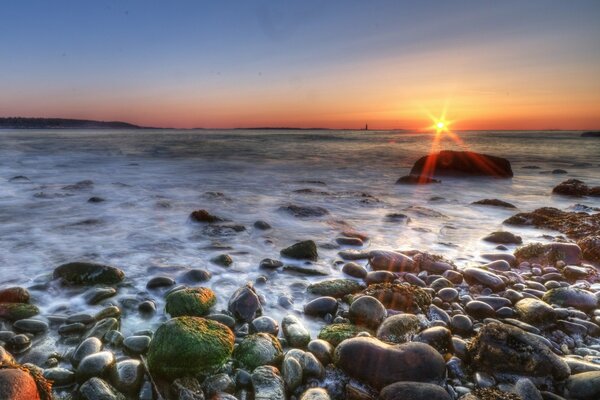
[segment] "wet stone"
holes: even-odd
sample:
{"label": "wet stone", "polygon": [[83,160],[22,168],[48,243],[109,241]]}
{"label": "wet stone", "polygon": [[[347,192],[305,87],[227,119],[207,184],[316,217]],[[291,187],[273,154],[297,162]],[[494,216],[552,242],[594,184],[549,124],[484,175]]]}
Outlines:
{"label": "wet stone", "polygon": [[44,321],[33,319],[22,319],[14,322],[13,326],[16,330],[20,331],[25,332],[36,334],[42,333],[48,330],[49,328],[48,324]]}
{"label": "wet stone", "polygon": [[149,346],[151,339],[149,336],[140,335],[138,336],[130,336],[124,339],[122,343],[125,350],[130,353],[136,355],[141,354],[145,354]]}
{"label": "wet stone", "polygon": [[158,276],[151,278],[148,282],[147,281],[146,288],[151,289],[155,289],[159,288],[172,286],[176,283],[175,280],[169,277],[163,276]]}

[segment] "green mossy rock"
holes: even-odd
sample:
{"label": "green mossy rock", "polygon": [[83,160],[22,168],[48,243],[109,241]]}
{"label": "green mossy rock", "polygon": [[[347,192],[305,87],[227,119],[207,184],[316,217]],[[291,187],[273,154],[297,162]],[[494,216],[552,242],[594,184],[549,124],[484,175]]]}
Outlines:
{"label": "green mossy rock", "polygon": [[165,310],[171,317],[188,316],[196,316],[198,317],[207,315],[210,309],[216,302],[216,297],[214,293],[211,289],[202,287],[196,288],[188,288],[176,291],[167,295]]}
{"label": "green mossy rock", "polygon": [[366,328],[347,323],[339,323],[326,326],[322,328],[318,336],[319,339],[324,340],[330,343],[331,345],[336,346],[344,340],[357,336],[360,332],[366,332],[373,333]]}
{"label": "green mossy rock", "polygon": [[5,319],[10,321],[14,321],[22,319],[29,318],[35,315],[39,314],[39,309],[35,305],[24,303],[0,303],[0,318]]}
{"label": "green mossy rock", "polygon": [[356,293],[364,289],[366,287],[361,283],[351,279],[329,279],[331,280],[326,280],[309,285],[307,289],[309,293],[321,296],[329,296],[337,298],[340,298],[346,295]]}
{"label": "green mossy rock", "polygon": [[55,269],[53,275],[54,279],[60,278],[66,283],[74,285],[85,285],[106,284],[108,285],[120,283],[124,279],[125,275],[123,271],[115,267],[99,264],[87,262],[70,262],[72,263],[63,264]]}
{"label": "green mossy rock", "polygon": [[232,356],[249,370],[253,370],[258,367],[264,365],[270,365],[277,366],[281,361],[283,354],[282,348],[278,339],[270,334],[262,333],[258,333],[245,337],[235,349]]}
{"label": "green mossy rock", "polygon": [[155,375],[171,379],[183,376],[211,373],[223,365],[232,353],[234,345],[234,336],[229,328],[218,322],[198,317],[186,317],[174,318],[161,325],[157,330],[150,344],[147,357],[149,369]]}

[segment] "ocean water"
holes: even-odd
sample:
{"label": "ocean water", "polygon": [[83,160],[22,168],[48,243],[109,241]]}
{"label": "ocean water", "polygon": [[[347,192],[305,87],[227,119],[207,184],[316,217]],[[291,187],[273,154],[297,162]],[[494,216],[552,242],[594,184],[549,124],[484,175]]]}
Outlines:
{"label": "ocean water", "polygon": [[[106,301],[122,305],[152,297],[162,307],[162,293],[145,290],[149,277],[165,274],[178,280],[188,268],[203,268],[213,272],[213,278],[205,284],[216,292],[219,299],[216,310],[226,308],[227,300],[236,288],[265,274],[268,282],[255,287],[265,300],[265,314],[279,319],[287,313],[300,311],[306,300],[305,285],[322,277],[309,277],[281,271],[269,273],[257,268],[261,258],[279,258],[279,250],[299,240],[313,239],[320,245],[318,265],[329,271],[332,277],[342,276],[334,238],[349,227],[370,237],[364,249],[420,249],[444,255],[462,267],[482,262],[480,254],[494,251],[495,246],[480,239],[492,231],[507,229],[522,236],[525,242],[548,240],[546,231],[502,226],[502,222],[516,211],[472,205],[473,201],[494,197],[514,204],[523,212],[547,205],[566,209],[578,203],[600,208],[600,198],[574,199],[551,195],[551,188],[567,178],[578,178],[592,185],[600,185],[600,139],[579,137],[579,132],[458,132],[462,145],[443,138],[440,149],[467,149],[509,158],[516,176],[507,180],[442,178],[443,184],[414,187],[394,184],[398,177],[407,174],[414,161],[431,150],[433,135],[420,133],[377,131],[293,131],[47,130],[0,130],[0,287],[15,285],[29,286],[47,281],[58,264],[82,259],[118,266],[126,272],[127,280],[116,297]],[[32,290],[33,302],[42,306],[43,314],[67,314],[101,309],[85,305],[80,293],[51,285],[44,290]],[[216,232],[189,220],[190,212],[200,208],[247,227],[243,232]],[[155,325],[165,318],[163,312],[148,321],[124,307],[123,333]],[[299,219],[280,210],[281,205],[321,206],[329,211],[324,217]],[[229,269],[211,264],[212,256],[228,252],[235,261]],[[410,217],[409,223],[388,221],[386,214],[403,213]],[[263,232],[252,227],[255,220],[265,220],[274,228]],[[295,301],[292,309],[285,309],[277,303],[283,295]],[[87,202],[92,195],[106,199],[99,203]],[[550,174],[553,169],[566,169],[567,175]],[[317,329],[320,321],[305,321],[313,329]],[[92,181],[77,187],[70,186],[85,180]]]}

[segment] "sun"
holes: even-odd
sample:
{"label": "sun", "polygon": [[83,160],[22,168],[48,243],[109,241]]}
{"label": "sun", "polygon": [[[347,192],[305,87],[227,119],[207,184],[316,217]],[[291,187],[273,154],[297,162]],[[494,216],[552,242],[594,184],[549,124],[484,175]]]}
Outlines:
{"label": "sun", "polygon": [[434,124],[430,127],[435,130],[436,135],[440,135],[443,133],[448,133],[449,129],[450,121],[448,121],[443,117],[439,117],[441,118],[432,118]]}
{"label": "sun", "polygon": [[440,122],[437,122],[436,127],[441,130],[442,129],[444,129],[445,125],[446,124],[442,121],[438,121]]}

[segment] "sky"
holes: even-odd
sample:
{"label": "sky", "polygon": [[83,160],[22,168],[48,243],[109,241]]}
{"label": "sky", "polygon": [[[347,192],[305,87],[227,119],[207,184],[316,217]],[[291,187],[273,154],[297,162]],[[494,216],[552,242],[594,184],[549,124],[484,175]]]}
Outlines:
{"label": "sky", "polygon": [[282,127],[362,128],[367,122],[372,129],[424,129],[431,125],[431,118],[444,116],[454,129],[600,129],[600,0],[558,1],[309,1],[106,1],[34,1],[22,0],[3,3],[0,9],[0,116],[55,117],[126,121],[146,126],[186,128]]}

